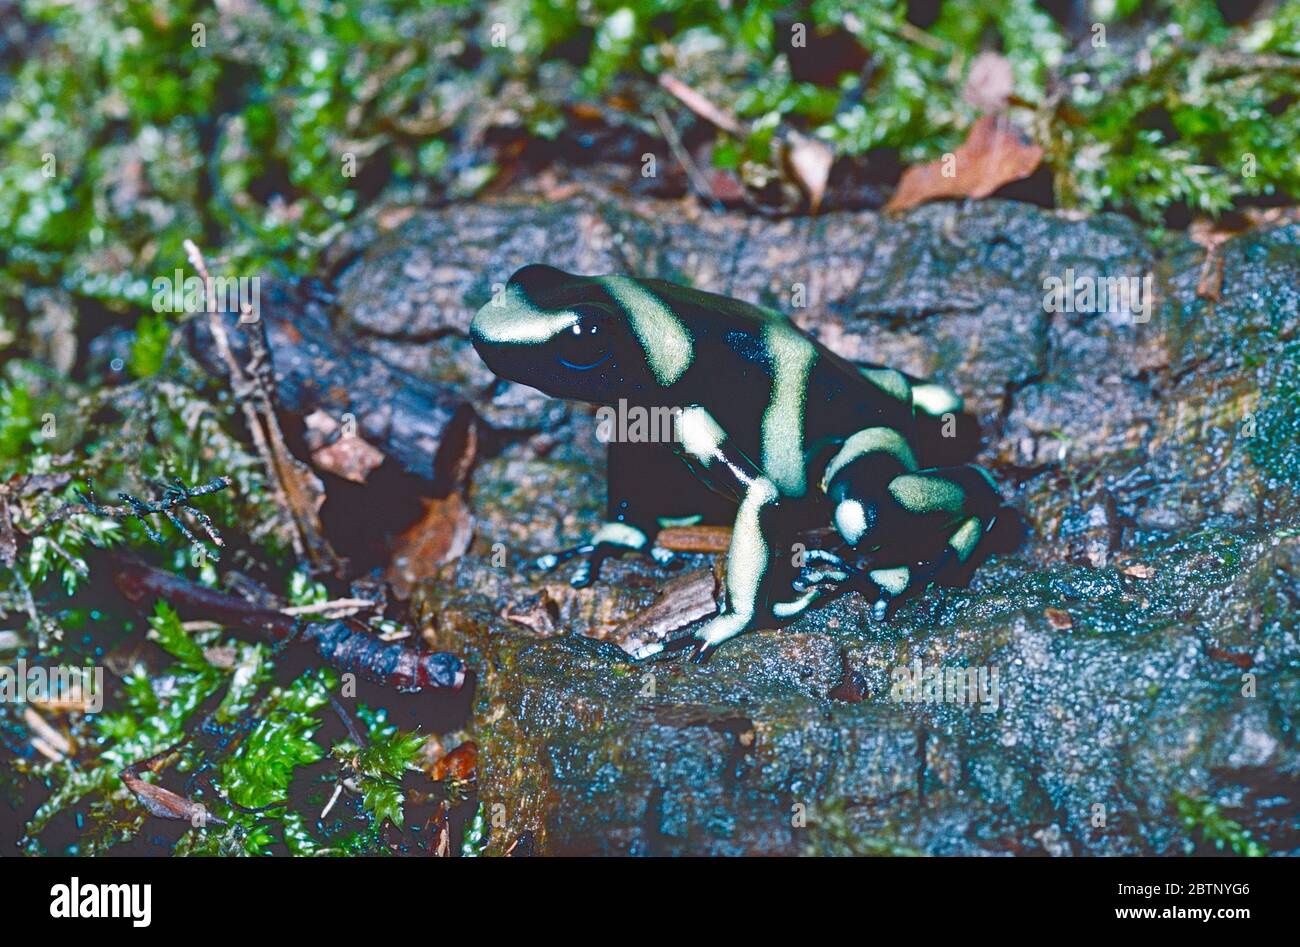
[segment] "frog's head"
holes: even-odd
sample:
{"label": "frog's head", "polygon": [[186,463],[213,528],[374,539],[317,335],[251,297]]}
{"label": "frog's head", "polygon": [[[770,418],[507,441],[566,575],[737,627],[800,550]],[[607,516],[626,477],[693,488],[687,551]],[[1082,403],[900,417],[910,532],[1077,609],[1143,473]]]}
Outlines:
{"label": "frog's head", "polygon": [[545,265],[529,265],[516,272],[500,294],[479,309],[470,328],[471,341],[482,360],[500,377],[540,389],[553,396],[601,404],[615,404],[622,397],[633,401],[650,396],[675,381],[690,363],[693,350],[684,327],[661,300],[638,281],[623,277],[581,277]]}

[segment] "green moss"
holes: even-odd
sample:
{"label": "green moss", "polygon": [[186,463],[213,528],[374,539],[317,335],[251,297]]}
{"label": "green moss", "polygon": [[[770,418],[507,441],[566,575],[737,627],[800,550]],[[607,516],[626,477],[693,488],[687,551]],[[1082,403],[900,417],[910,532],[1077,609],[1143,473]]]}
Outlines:
{"label": "green moss", "polygon": [[844,799],[827,802],[810,813],[806,831],[808,837],[804,847],[804,854],[819,857],[915,857],[925,854],[900,840],[894,828],[888,825],[876,831],[864,831],[859,821],[855,820],[852,808]]}
{"label": "green moss", "polygon": [[1197,842],[1213,846],[1217,850],[1248,857],[1262,857],[1268,855],[1268,849],[1253,839],[1251,834],[1238,823],[1224,815],[1219,806],[1207,800],[1194,798],[1180,793],[1175,796],[1174,802],[1180,820],[1188,834],[1187,850],[1190,855],[1196,850]]}

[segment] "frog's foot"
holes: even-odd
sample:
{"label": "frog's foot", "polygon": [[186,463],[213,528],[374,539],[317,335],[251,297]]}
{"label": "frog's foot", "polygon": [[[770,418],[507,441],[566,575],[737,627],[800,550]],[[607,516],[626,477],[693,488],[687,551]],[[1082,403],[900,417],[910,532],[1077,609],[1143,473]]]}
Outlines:
{"label": "frog's foot", "polygon": [[813,589],[842,584],[858,573],[858,569],[851,565],[840,555],[832,551],[820,549],[810,549],[804,555],[804,562],[791,583],[796,592],[803,593]]}
{"label": "frog's foot", "polygon": [[695,646],[691,656],[691,661],[698,664],[706,662],[723,643],[749,629],[752,625],[751,617],[743,613],[731,612],[718,615],[711,619],[694,633]]}
{"label": "frog's foot", "polygon": [[872,604],[872,616],[882,622],[902,598],[923,590],[929,580],[922,577],[928,574],[925,562],[914,567],[870,568],[860,560],[852,563],[838,553],[825,550],[810,550],[806,555],[805,563],[790,584],[799,595],[789,601],[772,603],[772,612],[775,617],[786,620],[796,617],[823,600],[843,592],[856,591]]}
{"label": "frog's foot", "polygon": [[647,642],[630,653],[630,658],[634,661],[644,661],[686,648],[691,646],[695,639],[690,635],[684,635],[662,641]]}
{"label": "frog's foot", "polygon": [[979,516],[973,515],[963,519],[950,534],[943,548],[931,558],[908,565],[873,569],[866,573],[866,578],[879,590],[873,605],[873,617],[882,622],[902,600],[922,593],[935,583],[950,585],[963,584],[963,579],[968,575],[972,557],[985,533],[993,526],[993,520],[986,522]]}
{"label": "frog's foot", "polygon": [[570,580],[570,584],[577,588],[588,587],[599,578],[600,569],[605,559],[622,555],[629,552],[646,552],[659,566],[666,567],[676,562],[676,555],[672,551],[650,543],[645,533],[634,526],[617,522],[607,522],[601,526],[587,543],[558,552],[544,555],[535,560],[534,565],[537,569],[550,572],[569,560],[581,559]]}
{"label": "frog's foot", "polygon": [[927,469],[897,476],[888,484],[887,497],[869,518],[869,529],[845,536],[850,542],[866,544],[874,532],[900,540],[894,544],[887,542],[871,553],[871,566],[864,574],[875,594],[868,594],[874,617],[883,621],[900,600],[922,593],[934,583],[960,584],[989,548],[981,540],[997,520],[1002,501],[989,474],[970,464],[955,467]]}

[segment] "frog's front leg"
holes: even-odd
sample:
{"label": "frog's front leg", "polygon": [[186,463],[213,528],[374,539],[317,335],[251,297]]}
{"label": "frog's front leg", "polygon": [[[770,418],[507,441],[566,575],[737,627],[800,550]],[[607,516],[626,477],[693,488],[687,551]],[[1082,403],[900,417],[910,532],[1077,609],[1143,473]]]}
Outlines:
{"label": "frog's front leg", "polygon": [[[736,499],[739,504],[733,525],[722,610],[695,632],[695,662],[703,661],[724,642],[771,616],[769,604],[774,526],[782,498],[777,488],[742,451],[735,447],[712,415],[700,405],[685,408],[679,418],[680,453],[716,491]],[[663,649],[661,645],[652,645],[636,656],[645,658]]]}
{"label": "frog's front leg", "polygon": [[626,553],[648,551],[659,564],[668,565],[673,559],[671,552],[652,545],[646,532],[633,525],[616,521],[605,521],[586,543],[557,552],[541,555],[535,561],[535,566],[544,571],[552,571],[565,562],[576,558],[580,560],[570,579],[570,584],[576,588],[584,588],[591,585],[599,576],[601,566],[605,559]]}
{"label": "frog's front leg", "polygon": [[598,580],[601,566],[605,559],[629,553],[647,553],[661,566],[671,565],[675,554],[653,543],[661,526],[667,523],[729,522],[734,515],[734,505],[715,494],[683,465],[672,443],[612,441],[607,444],[607,496],[605,521],[584,544],[556,553],[547,554],[535,560],[537,567],[549,571],[572,559],[580,560],[570,580],[574,587],[586,587]]}

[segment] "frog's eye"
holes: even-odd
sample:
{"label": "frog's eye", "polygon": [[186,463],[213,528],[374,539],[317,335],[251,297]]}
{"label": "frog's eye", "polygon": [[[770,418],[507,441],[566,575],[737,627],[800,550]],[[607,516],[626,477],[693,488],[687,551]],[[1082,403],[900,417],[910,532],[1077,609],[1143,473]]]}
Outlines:
{"label": "frog's eye", "polygon": [[600,311],[590,307],[578,307],[579,321],[559,334],[555,341],[557,358],[561,365],[571,370],[586,371],[593,369],[606,362],[613,355],[605,317]]}

